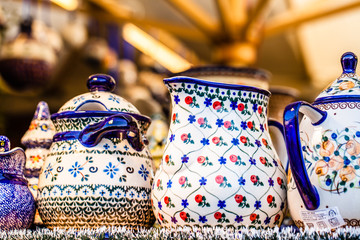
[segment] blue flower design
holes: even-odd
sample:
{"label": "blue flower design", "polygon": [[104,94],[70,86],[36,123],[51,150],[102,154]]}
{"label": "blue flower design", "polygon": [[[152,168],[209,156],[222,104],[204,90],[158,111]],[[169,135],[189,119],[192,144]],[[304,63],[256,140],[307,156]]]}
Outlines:
{"label": "blue flower design", "polygon": [[148,176],[150,172],[145,168],[143,164],[142,164],[139,171],[138,172],[141,176],[142,177],[143,177],[146,182]]}
{"label": "blue flower design", "polygon": [[158,201],[158,207],[161,211],[162,207],[161,201]]}
{"label": "blue flower design", "polygon": [[106,150],[110,148],[110,147],[107,143],[104,145],[103,146]]}
{"label": "blue flower design", "polygon": [[209,145],[210,143],[209,144],[209,139],[204,138],[200,141],[205,147],[205,145]]}
{"label": "blue flower design", "polygon": [[185,155],[184,154],[182,158],[181,156],[182,162],[183,163],[188,163],[189,157],[188,157]]}
{"label": "blue flower design", "polygon": [[249,161],[251,165],[256,165],[256,159],[250,158]]}
{"label": "blue flower design", "polygon": [[326,183],[327,186],[330,186],[332,182],[333,181],[329,178],[328,178],[325,183]]}
{"label": "blue flower design", "polygon": [[259,148],[261,146],[261,142],[257,139],[255,142],[255,143]]}
{"label": "blue flower design", "polygon": [[203,177],[199,180],[200,184],[201,185],[206,185],[207,179]]}
{"label": "blue flower design", "polygon": [[263,124],[260,124],[260,129],[263,133],[264,132],[264,128]]}
{"label": "blue flower design", "polygon": [[53,168],[50,163],[49,164],[46,168],[44,172],[45,174],[46,179],[51,172],[52,172]]}
{"label": "blue flower design", "polygon": [[223,164],[226,164],[226,158],[224,158],[223,156],[219,159],[218,160],[221,165]]}
{"label": "blue flower design", "polygon": [[267,226],[270,222],[271,218],[271,217],[266,217],[266,220],[265,218],[264,222]]}
{"label": "blue flower design", "polygon": [[178,95],[175,95],[174,97],[174,101],[177,105],[180,101],[180,99]]}
{"label": "blue flower design", "polygon": [[185,208],[189,205],[188,201],[186,200],[188,199],[183,199],[181,205]]}
{"label": "blue flower design", "polygon": [[195,115],[189,115],[188,120],[190,124],[194,123],[196,120],[196,119]]}
{"label": "blue flower design", "polygon": [[171,217],[171,222],[172,222],[176,224],[178,222],[176,218],[177,217]]}
{"label": "blue flower design", "polygon": [[103,171],[104,172],[108,175],[110,175],[110,178],[113,178],[117,171],[119,171],[119,168],[116,168],[115,164],[114,166],[110,161],[109,163]]}
{"label": "blue flower design", "polygon": [[74,165],[71,166],[73,167],[68,170],[75,178],[80,172],[80,171],[84,169],[85,168],[81,167],[81,165],[76,161]]}
{"label": "blue flower design", "polygon": [[208,107],[212,105],[212,99],[210,98],[205,98],[204,105],[205,103],[206,107]]}
{"label": "blue flower design", "polygon": [[234,110],[237,108],[237,102],[236,101],[232,101],[230,105],[231,109]]}
{"label": "blue flower design", "polygon": [[120,103],[120,98],[116,97],[112,95],[110,95],[108,99],[109,100],[114,101],[112,102]]}
{"label": "blue flower design", "polygon": [[360,137],[360,131],[357,131],[356,134],[357,137]]}
{"label": "blue flower design", "polygon": [[223,201],[219,200],[217,206],[221,209],[222,209],[226,207],[226,201],[225,200]]}
{"label": "blue flower design", "polygon": [[239,223],[243,221],[243,217],[242,216],[238,216],[238,214],[235,219],[235,222]]}
{"label": "blue flower design", "polygon": [[274,180],[270,177],[268,181],[268,182],[270,186],[274,186]]}
{"label": "blue flower design", "polygon": [[252,108],[254,112],[256,112],[258,108],[258,105],[255,103],[254,103]]}
{"label": "blue flower design", "polygon": [[239,185],[245,185],[246,181],[243,177],[241,177],[238,179]]}
{"label": "blue flower design", "polygon": [[219,128],[220,127],[223,125],[223,119],[217,119],[216,124]]}
{"label": "blue flower design", "polygon": [[235,138],[233,138],[231,142],[234,146],[240,145],[239,144],[239,139]]}
{"label": "blue flower design", "polygon": [[174,141],[175,137],[175,134],[171,134],[170,139],[169,137],[170,142]]}
{"label": "blue flower design", "polygon": [[206,216],[199,216],[199,222],[203,223],[207,222]]}
{"label": "blue flower design", "polygon": [[241,124],[241,128],[244,130],[246,130],[247,126],[247,123],[244,121],[242,121]]}
{"label": "blue flower design", "polygon": [[277,168],[278,164],[276,160],[273,160],[273,163]]}
{"label": "blue flower design", "polygon": [[261,201],[255,201],[254,207],[257,209],[261,208]]}
{"label": "blue flower design", "polygon": [[170,179],[167,183],[167,188],[171,188],[172,186],[172,181]]}

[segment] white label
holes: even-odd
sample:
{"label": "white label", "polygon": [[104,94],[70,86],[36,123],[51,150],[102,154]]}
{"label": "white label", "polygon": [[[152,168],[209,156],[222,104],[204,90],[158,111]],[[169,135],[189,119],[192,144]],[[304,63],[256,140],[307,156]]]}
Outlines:
{"label": "white label", "polygon": [[327,208],[325,209],[312,211],[304,210],[300,211],[300,214],[304,224],[310,228],[323,229],[331,229],[339,227],[346,224],[343,219],[337,207],[330,207],[332,208]]}

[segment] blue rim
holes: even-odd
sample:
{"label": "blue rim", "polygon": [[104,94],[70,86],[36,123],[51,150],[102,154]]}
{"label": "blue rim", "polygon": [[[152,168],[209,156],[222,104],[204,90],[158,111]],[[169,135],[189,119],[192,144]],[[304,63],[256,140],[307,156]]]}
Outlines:
{"label": "blue rim", "polygon": [[341,96],[334,96],[324,97],[316,99],[313,103],[314,105],[321,104],[331,103],[338,102],[347,102],[351,101],[356,102],[360,102],[360,96],[358,95],[343,95]]}
{"label": "blue rim", "polygon": [[178,77],[167,78],[163,80],[165,84],[176,83],[188,83],[201,84],[201,85],[214,87],[227,89],[234,90],[243,90],[247,91],[256,92],[263,94],[269,97],[272,94],[267,90],[258,88],[250,86],[234,84],[232,84],[217,82],[209,81],[195,78],[183,76],[176,76]]}
{"label": "blue rim", "polygon": [[133,113],[124,112],[106,111],[63,111],[65,112],[55,113],[51,115],[51,120],[55,121],[54,120],[66,118],[75,118],[94,117],[105,117],[123,113],[126,114],[133,116],[136,120],[143,121],[149,123],[151,122],[151,118],[148,117],[144,115],[141,115]]}

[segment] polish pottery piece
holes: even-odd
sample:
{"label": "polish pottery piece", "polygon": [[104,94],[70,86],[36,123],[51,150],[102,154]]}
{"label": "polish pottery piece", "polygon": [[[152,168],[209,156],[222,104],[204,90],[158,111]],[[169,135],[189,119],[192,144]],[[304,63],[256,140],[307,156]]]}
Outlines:
{"label": "polish pottery piece", "polygon": [[160,167],[155,176],[152,188],[152,197],[153,209],[158,222],[162,226],[168,227],[183,226],[211,226],[234,227],[248,226],[257,228],[262,227],[272,227],[281,225],[286,209],[286,175],[273,145],[268,131],[267,110],[270,93],[266,90],[248,86],[221,83],[186,77],[175,77],[163,80],[170,91],[172,102],[172,117],[167,142]]}
{"label": "polish pottery piece", "polygon": [[[360,161],[360,109],[360,82],[355,70],[357,63],[357,58],[355,54],[348,52],[341,57],[343,73],[318,96],[312,105],[301,101],[290,104],[286,108],[284,114],[285,132],[291,170],[289,174],[288,191],[289,208],[291,216],[298,227],[335,228],[343,225],[354,226],[360,226],[360,210],[357,205],[360,200]],[[299,113],[303,112],[304,116],[299,126]]]}
{"label": "polish pottery piece", "polygon": [[4,136],[0,136],[0,210],[0,230],[10,230],[30,228],[34,220],[35,208],[35,201],[27,185],[27,181],[25,178],[23,173],[26,159],[25,152],[19,147],[10,150],[10,142],[8,138]]}
{"label": "polish pottery piece", "polygon": [[150,118],[140,114],[134,106],[121,97],[111,93],[115,86],[115,81],[111,76],[100,74],[89,76],[87,85],[90,92],[73,98],[63,105],[58,112],[51,116],[56,130],[50,150],[46,158],[39,182],[38,209],[45,226],[49,228],[96,228],[104,226],[151,227],[154,221],[151,205],[150,196],[152,177],[152,159],[147,146],[146,132],[150,124]]}

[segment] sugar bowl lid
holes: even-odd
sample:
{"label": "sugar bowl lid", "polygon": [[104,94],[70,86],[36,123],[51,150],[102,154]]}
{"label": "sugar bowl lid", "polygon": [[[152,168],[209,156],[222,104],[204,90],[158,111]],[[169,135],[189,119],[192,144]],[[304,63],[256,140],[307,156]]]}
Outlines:
{"label": "sugar bowl lid", "polygon": [[64,104],[59,110],[57,115],[62,113],[71,112],[84,112],[82,111],[91,112],[123,112],[141,115],[137,108],[132,104],[123,98],[110,92],[114,90],[116,84],[114,78],[108,75],[104,74],[95,74],[88,77],[87,85],[89,92],[77,96],[71,99]]}
{"label": "sugar bowl lid", "polygon": [[344,72],[333,82],[324,90],[320,94],[316,99],[314,103],[320,102],[339,99],[345,99],[360,98],[360,81],[359,77],[356,73],[357,57],[353,52],[347,52],[342,55],[341,60],[342,67]]}

